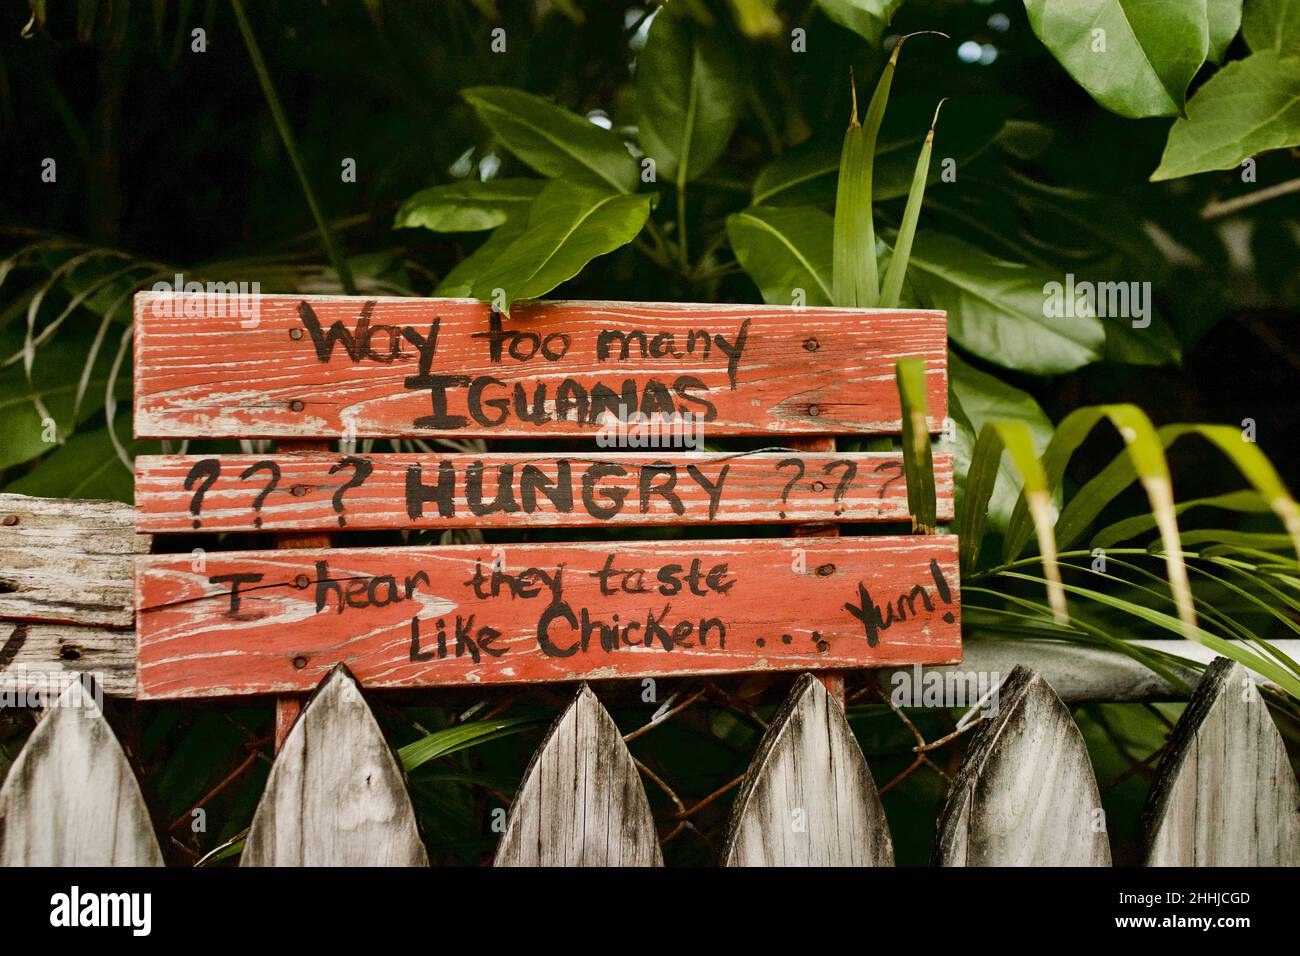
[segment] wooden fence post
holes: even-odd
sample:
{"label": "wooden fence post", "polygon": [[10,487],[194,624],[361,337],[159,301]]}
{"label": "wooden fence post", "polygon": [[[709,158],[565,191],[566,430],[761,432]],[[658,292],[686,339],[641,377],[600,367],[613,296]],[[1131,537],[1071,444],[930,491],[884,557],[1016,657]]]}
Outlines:
{"label": "wooden fence post", "polygon": [[587,684],[582,683],[573,701],[551,728],[527,770],[512,806],[494,862],[496,866],[663,866],[662,853],[641,778],[619,730]]}
{"label": "wooden fence post", "polygon": [[870,772],[841,707],[813,675],[801,675],[761,742],[734,805],[724,856],[726,866],[893,866],[892,844],[881,804]]}
{"label": "wooden fence post", "polygon": [[1300,792],[1280,735],[1252,678],[1242,665],[1220,656],[1210,665],[1171,736],[1147,810],[1148,866],[1300,866]]}
{"label": "wooden fence post", "polygon": [[999,866],[1003,865],[1110,866],[1111,858],[1104,814],[1091,762],[1081,735],[1068,710],[1042,678],[1026,668],[1017,665],[999,687],[995,715],[977,731],[959,771],[942,814],[934,856],[937,866]]}
{"label": "wooden fence post", "polygon": [[428,858],[418,830],[403,772],[350,672],[339,664],[324,680],[287,736],[274,764],[252,822],[241,859],[241,866],[428,866]]}
{"label": "wooden fence post", "polygon": [[0,790],[0,866],[162,866],[164,861],[137,781],[117,739],[89,690],[79,680],[74,680],[46,712],[10,769]]}

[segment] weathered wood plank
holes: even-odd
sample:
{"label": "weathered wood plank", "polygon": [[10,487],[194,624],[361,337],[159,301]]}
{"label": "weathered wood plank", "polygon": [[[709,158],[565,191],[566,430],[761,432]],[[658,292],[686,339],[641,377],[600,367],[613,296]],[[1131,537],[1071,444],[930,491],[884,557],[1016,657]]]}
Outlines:
{"label": "weathered wood plank", "polygon": [[71,675],[92,674],[106,695],[117,697],[134,697],[136,684],[136,645],[134,632],[98,627],[50,624],[0,623],[0,694],[23,694],[46,687],[64,687]]}
{"label": "weathered wood plank", "polygon": [[163,858],[137,781],[115,736],[91,694],[75,681],[45,714],[0,786],[0,866],[162,866]]}
{"label": "weathered wood plank", "polygon": [[571,681],[579,679],[842,668],[918,662],[951,662],[961,656],[955,537],[946,536],[830,538],[382,548],[289,552],[211,553],[201,574],[186,556],[149,556],[138,561],[139,696],[143,699],[309,691],[336,663],[345,663],[367,688]]}
{"label": "weathered wood plank", "polygon": [[812,674],[800,677],[761,741],[736,800],[723,857],[727,866],[892,866],[894,862],[891,837],[873,779],[841,707]]}
{"label": "weathered wood plank", "polygon": [[1280,735],[1247,669],[1221,656],[1210,665],[1169,740],[1147,811],[1148,866],[1300,866],[1300,791]]}
{"label": "weathered wood plank", "polygon": [[663,866],[663,861],[655,827],[641,778],[618,728],[585,682],[570,705],[556,721],[527,769],[511,809],[495,859],[494,866]]}
{"label": "weathered wood plank", "polygon": [[352,675],[341,665],[330,673],[305,708],[280,749],[255,813],[241,858],[241,866],[428,866],[428,861],[402,771]]}
{"label": "weathered wood plank", "polygon": [[133,621],[132,584],[132,556],[149,553],[152,538],[135,534],[133,508],[120,502],[52,499],[0,493],[0,619],[130,627]]}
{"label": "weathered wood plank", "polygon": [[[850,522],[907,520],[908,510],[901,455],[891,453],[835,455],[776,450],[751,453],[626,455],[578,454],[557,457],[512,453],[472,455],[402,454],[351,455],[319,454],[200,456],[141,456],[136,463],[137,528],[151,532],[228,531],[550,526],[729,524],[825,521]],[[935,456],[940,520],[951,520],[953,512],[952,456]]]}
{"label": "weathered wood plank", "polygon": [[1110,866],[1111,860],[1104,814],[1092,766],[1083,739],[1068,711],[1050,687],[1036,673],[1017,665],[1002,683],[996,701],[990,702],[996,713],[977,731],[959,771],[942,814],[934,856],[938,866]]}
{"label": "weathered wood plank", "polygon": [[946,413],[946,318],[937,312],[668,303],[544,302],[517,305],[508,318],[473,300],[315,296],[234,296],[140,293],[135,302],[135,430],[139,437],[263,437],[526,436],[597,433],[603,412],[699,416],[710,435],[774,433],[838,434],[900,431],[900,408],[893,377],[894,362],[904,355],[926,360],[932,430],[938,430]]}

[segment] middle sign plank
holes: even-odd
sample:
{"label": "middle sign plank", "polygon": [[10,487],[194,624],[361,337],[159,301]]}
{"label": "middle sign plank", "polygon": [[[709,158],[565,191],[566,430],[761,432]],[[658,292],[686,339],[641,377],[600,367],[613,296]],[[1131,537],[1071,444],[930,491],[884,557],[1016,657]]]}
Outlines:
{"label": "middle sign plank", "polygon": [[480,301],[449,299],[265,296],[141,293],[135,299],[135,430],[140,438],[311,438],[443,436],[519,437],[592,435],[640,415],[649,420],[697,423],[707,435],[899,433],[902,414],[894,378],[898,358],[921,357],[925,364],[931,432],[939,431],[946,412],[946,319],[942,312],[670,303],[548,302],[518,304],[508,318]]}
{"label": "middle sign plank", "polygon": [[600,543],[241,552],[137,558],[136,583],[140,699],[308,692],[338,663],[345,663],[367,688],[405,688],[465,684],[501,684],[658,676],[956,663],[961,657],[956,537],[919,536]]}
{"label": "middle sign plank", "polygon": [[[909,515],[902,457],[895,453],[808,453],[779,449],[756,452],[540,456],[518,453],[341,455],[329,453],[205,456],[140,456],[136,462],[137,527],[141,532],[234,531],[372,530],[412,528],[714,524],[907,521]],[[953,485],[951,455],[934,457],[939,521],[953,519]]]}

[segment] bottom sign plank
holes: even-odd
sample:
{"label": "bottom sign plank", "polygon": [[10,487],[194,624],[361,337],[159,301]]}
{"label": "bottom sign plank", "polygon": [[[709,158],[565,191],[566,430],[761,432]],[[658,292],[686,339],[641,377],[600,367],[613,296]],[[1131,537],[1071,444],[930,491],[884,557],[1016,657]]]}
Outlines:
{"label": "bottom sign plank", "polygon": [[191,556],[137,557],[136,591],[140,699],[207,697],[308,691],[340,661],[369,689],[593,679],[954,663],[961,659],[956,537],[949,536],[833,538],[341,549],[207,554],[198,570]]}

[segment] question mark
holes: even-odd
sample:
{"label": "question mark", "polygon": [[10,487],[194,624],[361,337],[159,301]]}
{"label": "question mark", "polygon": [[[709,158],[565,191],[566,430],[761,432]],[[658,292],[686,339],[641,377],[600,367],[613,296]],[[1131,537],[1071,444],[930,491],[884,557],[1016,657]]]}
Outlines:
{"label": "question mark", "polygon": [[836,505],[835,514],[838,515],[842,514],[843,509],[839,506],[847,490],[857,473],[857,464],[850,460],[838,460],[827,463],[822,470],[828,475],[832,474],[837,468],[843,468],[843,474],[834,492],[833,500]]}
{"label": "question mark", "polygon": [[[797,470],[783,488],[781,500],[783,505],[787,502],[788,495],[792,487],[798,482],[805,472],[805,467],[802,459],[796,458],[789,458],[781,461],[776,465],[778,471],[785,467],[793,465]],[[784,510],[778,510],[779,517],[783,518],[787,515]]]}
{"label": "question mark", "polygon": [[346,526],[346,519],[343,514],[344,508],[342,498],[345,492],[350,489],[361,485],[369,476],[373,470],[373,464],[369,459],[353,456],[343,458],[330,469],[330,475],[336,474],[344,468],[351,467],[354,472],[351,478],[345,483],[339,486],[333,494],[332,501],[334,509],[338,514],[338,522],[340,526]]}
{"label": "question mark", "polygon": [[253,511],[257,512],[254,518],[255,527],[260,528],[262,524],[260,511],[266,498],[277,487],[282,471],[274,461],[267,460],[254,463],[240,475],[240,480],[246,480],[260,471],[268,471],[271,476],[270,480],[257,497],[252,502]]}
{"label": "question mark", "polygon": [[880,463],[873,470],[876,474],[886,470],[895,470],[897,473],[882,484],[878,493],[878,498],[883,499],[892,483],[902,479],[904,470],[902,462],[895,460],[891,460]]}
{"label": "question mark", "polygon": [[190,501],[189,510],[194,517],[192,524],[193,529],[201,526],[200,513],[204,496],[220,474],[220,463],[218,459],[208,458],[196,462],[189,471],[184,481],[184,490],[191,490],[200,477],[204,478]]}

